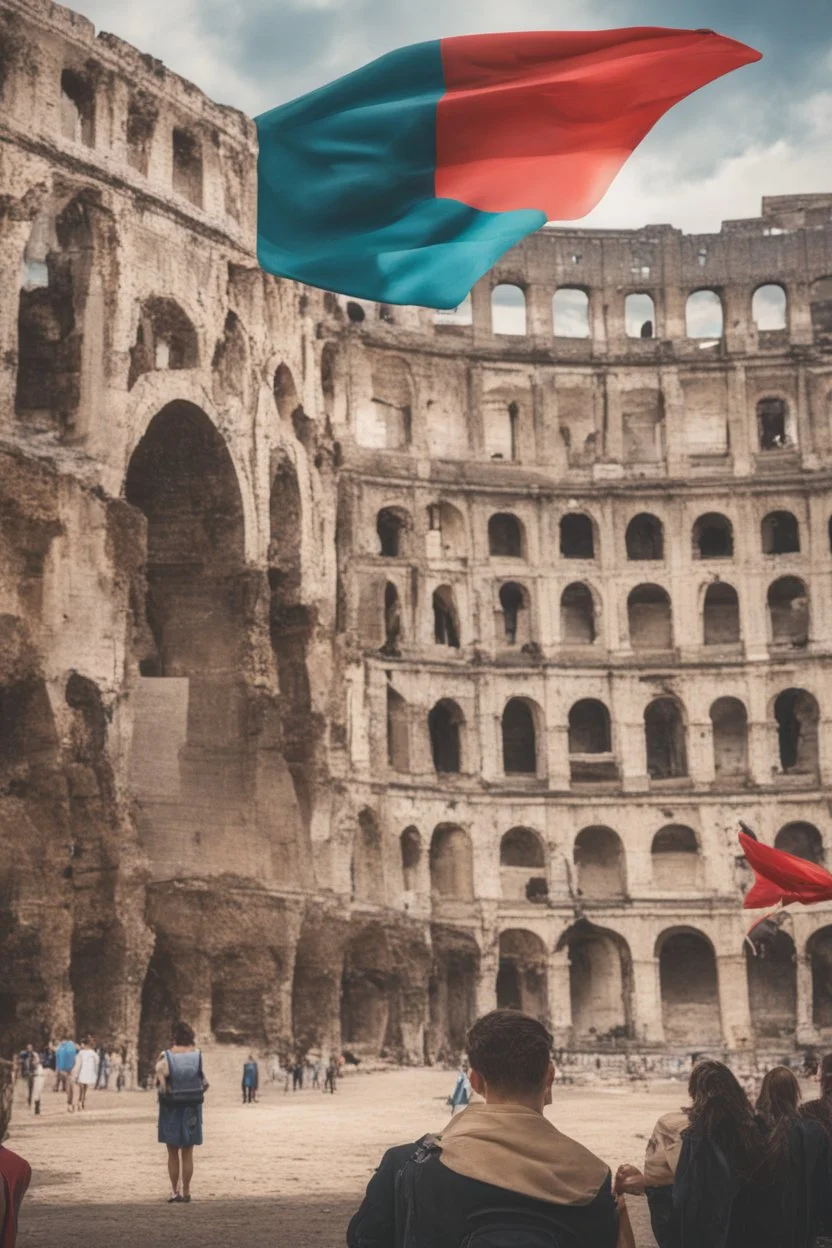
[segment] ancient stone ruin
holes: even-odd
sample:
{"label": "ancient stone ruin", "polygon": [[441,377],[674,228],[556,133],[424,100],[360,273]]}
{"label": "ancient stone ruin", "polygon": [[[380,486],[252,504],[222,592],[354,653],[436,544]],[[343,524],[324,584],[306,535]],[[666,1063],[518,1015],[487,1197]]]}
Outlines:
{"label": "ancient stone ruin", "polygon": [[418,1062],[456,1054],[473,1015],[500,1002],[549,1018],[559,1043],[589,1050],[784,1047],[832,1040],[832,911],[798,911],[760,959],[749,956],[735,828],[741,815],[768,841],[820,862],[832,853],[832,547],[832,194],[765,199],[761,219],[726,222],[719,234],[689,237],[664,224],[633,231],[543,230],[507,255],[452,314],[372,305],[269,278],[255,264],[255,127],[142,54],[47,0],[2,0],[0,15],[0,906],[0,1050],[72,1029],[133,1046],[145,1068],[175,1014],[191,1019],[201,1036],[286,1053],[336,1048]]}

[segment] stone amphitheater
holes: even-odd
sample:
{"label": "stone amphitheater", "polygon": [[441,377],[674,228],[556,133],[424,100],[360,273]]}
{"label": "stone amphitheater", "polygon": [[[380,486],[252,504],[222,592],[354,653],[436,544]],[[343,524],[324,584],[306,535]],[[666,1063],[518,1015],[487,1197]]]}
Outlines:
{"label": "stone amphitheater", "polygon": [[741,901],[750,881],[735,838],[742,817],[769,843],[832,863],[832,194],[766,198],[760,218],[725,222],[718,234],[688,236],[666,224],[633,231],[544,229],[507,254],[453,313],[356,302],[265,275],[255,263],[256,127],[74,12],[43,0],[1,0],[0,23],[0,1047],[81,1031],[128,1047],[145,1070],[175,1014],[191,1019],[201,1036],[284,1054],[339,1049],[415,1063],[455,1056],[473,1016],[499,1003],[548,1018],[560,1046],[587,1053],[789,1050],[832,1040],[832,907],[796,911],[761,957],[750,956]]}

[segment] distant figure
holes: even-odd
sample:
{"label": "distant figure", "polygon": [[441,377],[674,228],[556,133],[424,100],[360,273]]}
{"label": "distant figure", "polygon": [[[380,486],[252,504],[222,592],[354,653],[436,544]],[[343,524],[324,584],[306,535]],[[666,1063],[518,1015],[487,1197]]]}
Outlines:
{"label": "distant figure", "polygon": [[123,1069],[123,1060],[121,1052],[114,1048],[107,1056],[108,1070],[108,1083],[111,1078],[114,1083],[116,1092],[121,1092],[124,1084]]}
{"label": "distant figure", "polygon": [[277,1082],[279,1079],[282,1072],[282,1067],[279,1059],[277,1056],[273,1056],[270,1061],[269,1070],[269,1074],[271,1082]]}
{"label": "distant figure", "polygon": [[320,1060],[316,1060],[312,1066],[312,1089],[320,1089],[320,1082],[321,1064]]}
{"label": "distant figure", "polygon": [[41,1103],[46,1077],[46,1069],[43,1064],[39,1054],[34,1053],[34,1065],[33,1086],[31,1103],[31,1107],[35,1115],[40,1115],[41,1111]]}
{"label": "distant figure", "polygon": [[259,1077],[258,1066],[253,1054],[250,1054],[248,1061],[244,1063],[243,1070],[242,1084],[243,1104],[252,1103],[255,1099],[255,1095],[259,1085]]}
{"label": "distant figure", "polygon": [[68,1110],[72,1104],[72,1087],[71,1076],[75,1066],[78,1048],[74,1041],[70,1039],[65,1039],[57,1046],[55,1057],[55,1065],[56,1077],[54,1091],[66,1091],[68,1100]]}
{"label": "distant figure", "polygon": [[31,1168],[28,1162],[4,1146],[3,1142],[7,1135],[12,1106],[14,1079],[12,1063],[0,1060],[0,1248],[15,1248],[21,1203],[31,1181]]}
{"label": "distant figure", "polygon": [[79,1112],[84,1109],[88,1087],[95,1087],[97,1082],[99,1061],[91,1038],[86,1036],[78,1052],[73,1075],[74,1083],[77,1089],[77,1108]]}
{"label": "distant figure", "polygon": [[102,1042],[97,1048],[98,1068],[97,1077],[95,1086],[96,1090],[107,1090],[108,1084],[109,1072],[106,1047]]}
{"label": "distant figure", "polygon": [[330,1060],[325,1073],[325,1078],[324,1091],[330,1091],[333,1095],[336,1090],[336,1083],[339,1072],[339,1065],[334,1055]]}
{"label": "distant figure", "polygon": [[302,1090],[303,1084],[304,1067],[301,1059],[296,1059],[292,1072],[293,1082],[293,1091]]}
{"label": "distant figure", "polygon": [[33,1097],[33,1088],[35,1072],[35,1064],[37,1056],[32,1045],[28,1044],[25,1049],[20,1052],[18,1059],[18,1075],[27,1083],[27,1103],[31,1108]]}
{"label": "distant figure", "polygon": [[184,1022],[177,1022],[172,1029],[172,1046],[162,1053],[156,1066],[159,1106],[158,1141],[166,1145],[168,1154],[168,1170],[171,1186],[170,1203],[191,1203],[190,1186],[194,1168],[193,1147],[202,1145],[202,1107],[208,1084],[204,1076],[201,1053],[196,1046],[193,1029]]}
{"label": "distant figure", "polygon": [[465,1065],[460,1068],[456,1083],[448,1102],[452,1107],[452,1114],[459,1107],[464,1107],[469,1103],[471,1092],[471,1086]]}

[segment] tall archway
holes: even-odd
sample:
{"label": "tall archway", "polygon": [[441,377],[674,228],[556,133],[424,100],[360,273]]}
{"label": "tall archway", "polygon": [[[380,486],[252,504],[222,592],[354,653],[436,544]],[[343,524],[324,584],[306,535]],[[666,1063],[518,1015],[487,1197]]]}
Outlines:
{"label": "tall archway", "polygon": [[559,948],[567,947],[569,954],[569,972],[573,1038],[577,1044],[592,1045],[604,1040],[626,1039],[632,1037],[632,961],[628,945],[618,934],[581,920],[564,934],[559,943]]}
{"label": "tall archway", "polygon": [[631,561],[661,561],[664,557],[664,532],[662,522],[654,515],[647,513],[639,513],[628,524],[625,537],[627,559]]}
{"label": "tall archway", "polygon": [[474,900],[473,855],[471,840],[467,832],[461,828],[450,824],[440,824],[434,831],[430,849],[430,872],[432,893],[439,898],[469,902]]}
{"label": "tall archway", "polygon": [[385,897],[385,888],[381,833],[376,815],[370,809],[364,808],[359,812],[358,823],[354,838],[351,865],[351,891],[353,899],[368,901],[383,904]]}
{"label": "tall archway", "polygon": [[803,689],[786,689],[777,696],[774,706],[774,714],[777,726],[781,770],[788,773],[817,775],[819,768],[819,722],[820,714],[818,704],[814,696]]}
{"label": "tall archway", "polygon": [[657,585],[646,584],[633,588],[628,597],[628,623],[630,642],[634,650],[663,651],[673,649],[673,627],[670,597],[665,589]]}
{"label": "tall archway", "polygon": [[708,645],[736,645],[741,638],[738,592],[731,586],[722,582],[716,582],[709,585],[706,590],[703,608],[703,644]]}
{"label": "tall archway", "polygon": [[713,734],[714,768],[717,780],[740,779],[748,774],[748,724],[746,708],[740,700],[733,697],[723,697],[716,700],[710,708]]}
{"label": "tall archway", "polygon": [[451,774],[460,773],[462,769],[462,751],[461,732],[464,721],[464,717],[457,703],[450,699],[442,699],[431,710],[428,717],[428,723],[434,767],[437,773]]}
{"label": "tall archway", "polygon": [[687,777],[686,729],[681,704],[674,697],[663,697],[656,699],[647,706],[644,716],[648,775],[655,780],[663,780]]}
{"label": "tall archway", "polygon": [[732,558],[734,551],[733,526],[728,518],[718,513],[706,513],[697,519],[693,527],[692,537],[694,558],[711,559]]}
{"label": "tall archway", "polygon": [[577,872],[577,891],[584,902],[625,896],[626,890],[626,874],[623,844],[618,834],[608,827],[586,827],[576,837],[574,848],[574,860]]}
{"label": "tall archway", "polygon": [[759,950],[755,957],[746,943],[745,950],[752,1029],[756,1038],[792,1041],[795,1033],[797,1009],[796,960],[794,941],[781,928],[773,938],[758,944]]}
{"label": "tall archway", "polygon": [[826,926],[812,934],[807,944],[807,954],[811,967],[813,991],[813,1023],[818,1030],[828,1036],[832,1033],[832,926]]}
{"label": "tall archway", "polygon": [[421,837],[418,830],[415,826],[410,826],[402,832],[400,839],[400,850],[402,870],[402,879],[404,891],[413,892],[418,888],[420,868],[422,856]]}
{"label": "tall archway", "polygon": [[433,960],[429,991],[430,1033],[428,1055],[432,1060],[458,1061],[464,1052],[468,1030],[476,1018],[476,995],[480,964],[480,952],[473,935],[459,928],[433,923],[431,929]]}
{"label": "tall archway", "polygon": [[500,846],[500,862],[501,892],[504,900],[545,902],[548,896],[544,848],[540,836],[530,828],[516,826],[503,835]]}
{"label": "tall archway", "polygon": [[809,592],[806,585],[800,578],[788,576],[780,578],[769,587],[767,596],[772,644],[800,648],[808,645],[810,624]]}
{"label": "tall archway", "polygon": [[722,1043],[722,1032],[716,961],[712,944],[703,934],[693,929],[681,928],[662,933],[658,943],[663,1024],[667,1044],[690,1047],[691,1037],[695,1037],[697,1048]]}
{"label": "tall archway", "polygon": [[546,1023],[548,1019],[548,996],[546,950],[542,940],[535,933],[521,929],[511,929],[501,933],[499,939],[499,963],[496,990],[498,1008],[521,1010]]}
{"label": "tall archway", "polygon": [[651,846],[654,883],[658,889],[678,891],[688,888],[700,888],[702,883],[702,865],[697,836],[692,828],[682,825],[667,825],[656,833]]}
{"label": "tall archway", "polygon": [[502,736],[504,773],[508,775],[520,774],[535,775],[537,771],[537,737],[534,705],[526,699],[514,698],[507,703],[502,715]]}
{"label": "tall archway", "polygon": [[564,645],[588,645],[595,642],[597,633],[595,613],[595,605],[592,593],[588,586],[582,583],[573,583],[565,588],[562,594],[560,607],[561,627],[561,636]]}

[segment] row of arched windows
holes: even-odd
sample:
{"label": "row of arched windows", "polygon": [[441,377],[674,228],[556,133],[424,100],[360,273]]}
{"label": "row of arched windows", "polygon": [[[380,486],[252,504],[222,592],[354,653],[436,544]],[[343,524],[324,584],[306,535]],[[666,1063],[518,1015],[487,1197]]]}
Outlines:
{"label": "row of arched windows", "polygon": [[[734,554],[734,529],[731,520],[721,513],[707,512],[698,517],[691,528],[693,558],[707,560],[732,558]],[[644,512],[632,517],[625,530],[624,544],[627,560],[662,562],[665,558],[665,534],[663,521],[654,514]],[[585,512],[571,512],[561,517],[559,524],[559,554],[565,559],[595,560],[598,555],[598,528],[593,518]],[[760,549],[765,556],[801,553],[800,521],[790,511],[779,509],[768,513],[762,518],[760,528]],[[497,512],[490,516],[488,522],[489,556],[500,558],[527,558],[526,526],[513,512]],[[401,507],[385,507],[378,512],[376,523],[380,555],[392,558],[407,556],[412,523],[409,513]],[[440,553],[460,557],[467,554],[465,525],[461,513],[449,503],[429,507],[430,531],[440,534]],[[829,540],[832,551],[832,521],[830,517]]]}
{"label": "row of arched windows", "polygon": [[[568,747],[572,782],[617,779],[618,772],[613,753],[611,716],[604,702],[589,697],[573,704],[568,717]],[[816,699],[805,690],[793,688],[782,691],[773,702],[773,718],[776,725],[780,769],[784,772],[817,776],[819,765],[819,709]],[[656,698],[648,704],[643,714],[647,773],[654,781],[688,778],[687,717],[680,699],[669,695]],[[537,776],[543,769],[539,749],[545,725],[542,709],[531,698],[513,697],[506,703],[501,718],[502,766],[505,776]],[[726,695],[714,701],[709,711],[713,738],[713,771],[718,782],[741,784],[748,778],[748,713],[742,700]],[[452,774],[466,771],[465,716],[457,701],[444,697],[433,706],[427,718],[433,764],[437,774]],[[410,770],[406,702],[388,686],[388,761],[395,770]]]}

